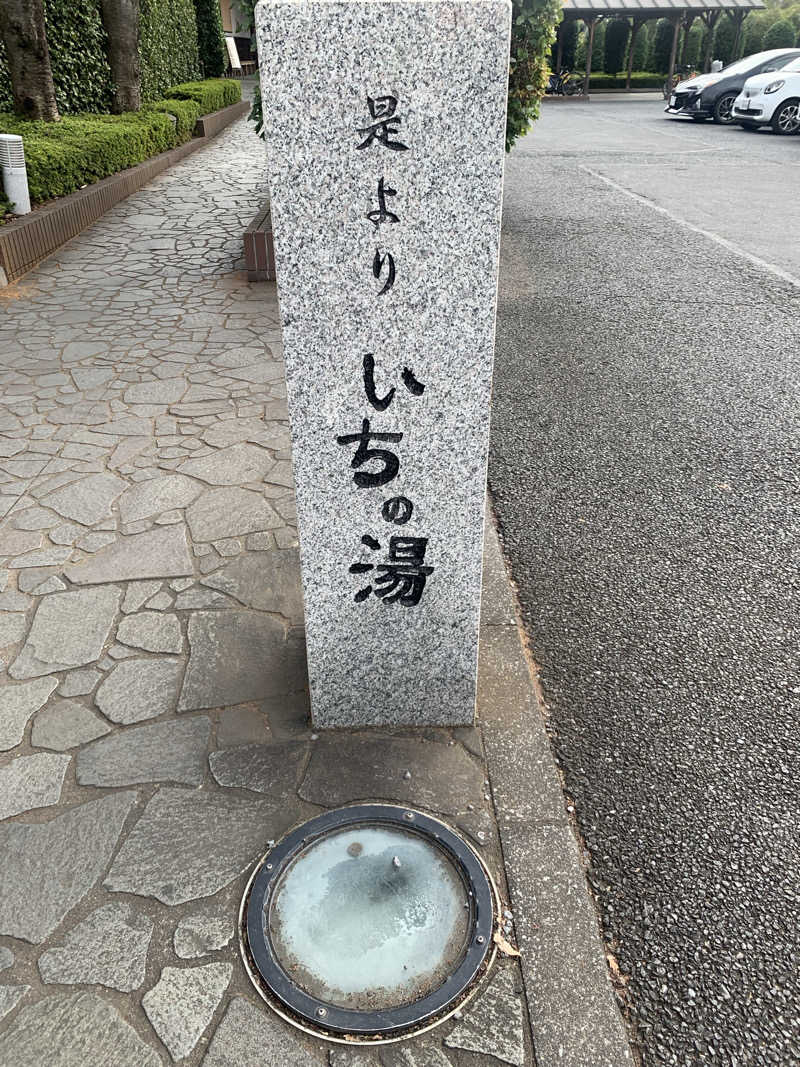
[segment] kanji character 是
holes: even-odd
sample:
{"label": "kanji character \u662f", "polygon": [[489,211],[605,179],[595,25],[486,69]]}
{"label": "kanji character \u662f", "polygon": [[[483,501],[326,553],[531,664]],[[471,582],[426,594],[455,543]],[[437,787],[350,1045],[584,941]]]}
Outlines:
{"label": "kanji character \u662f", "polygon": [[409,147],[396,140],[390,139],[397,136],[401,119],[394,116],[398,101],[392,94],[375,98],[367,97],[367,102],[371,116],[378,121],[366,127],[357,129],[359,133],[365,136],[364,140],[356,147],[363,150],[375,142],[393,151],[406,151]]}

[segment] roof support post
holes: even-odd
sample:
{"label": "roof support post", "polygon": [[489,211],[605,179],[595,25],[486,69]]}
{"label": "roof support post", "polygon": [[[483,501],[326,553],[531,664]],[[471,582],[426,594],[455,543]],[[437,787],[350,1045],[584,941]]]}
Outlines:
{"label": "roof support post", "polygon": [[630,91],[631,85],[631,79],[634,56],[634,49],[639,31],[648,19],[634,16],[629,44],[629,51],[627,68],[626,87],[626,91]]}
{"label": "roof support post", "polygon": [[744,20],[749,13],[747,10],[738,10],[728,13],[735,25],[735,35],[732,53],[733,62],[739,58],[739,51],[742,39],[743,25]]}
{"label": "roof support post", "polygon": [[586,68],[583,87],[583,94],[588,96],[589,92],[589,86],[592,64],[592,56],[594,44],[595,30],[598,19],[597,15],[584,19],[588,29],[589,35],[587,45]]}
{"label": "roof support post", "polygon": [[563,29],[565,24],[563,17],[557,28],[557,34],[556,38],[557,48],[555,64],[555,73],[560,74],[562,65],[563,55]]}
{"label": "roof support post", "polygon": [[672,15],[671,20],[673,27],[673,35],[668,74],[667,76],[668,98],[671,93],[674,78],[676,62],[679,35],[681,24],[681,15]]}
{"label": "roof support post", "polygon": [[703,69],[706,73],[710,71],[714,34],[714,30],[721,13],[720,9],[703,12],[700,17],[707,27],[706,32],[704,52]]}
{"label": "roof support post", "polygon": [[683,29],[683,41],[681,51],[681,64],[684,68],[688,66],[688,51],[690,40],[690,32],[697,14],[690,12],[686,12],[682,19]]}

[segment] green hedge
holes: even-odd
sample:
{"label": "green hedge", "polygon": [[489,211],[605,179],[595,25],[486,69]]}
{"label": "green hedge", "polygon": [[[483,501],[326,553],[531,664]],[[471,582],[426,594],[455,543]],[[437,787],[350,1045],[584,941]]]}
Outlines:
{"label": "green hedge", "polygon": [[169,99],[154,102],[145,106],[145,110],[153,110],[172,115],[176,118],[176,143],[184,143],[192,137],[197,120],[202,113],[201,109],[195,101],[189,100]]}
{"label": "green hedge", "polygon": [[[631,89],[662,89],[665,79],[664,75],[648,72],[632,72]],[[591,74],[589,89],[626,89],[626,75],[615,76],[604,74]],[[572,81],[583,82],[584,72],[577,72],[572,75]]]}
{"label": "green hedge", "polygon": [[174,146],[177,141],[174,125],[167,115],[158,111],[149,110],[121,115],[99,115],[65,116],[57,123],[33,122],[10,115],[0,115],[0,132],[18,133],[23,136],[31,202],[38,203],[72,193],[83,186],[135,165]]}
{"label": "green hedge", "polygon": [[[112,81],[106,53],[107,38],[102,23],[99,0],[44,0],[46,25],[57,103],[61,114],[109,111],[112,97]],[[162,97],[170,85],[200,77],[202,73],[198,53],[198,36],[194,0],[140,0],[140,48],[143,101],[153,101]],[[11,88],[5,54],[0,43],[0,111],[10,110],[12,106]]]}
{"label": "green hedge", "polygon": [[198,53],[197,27],[193,0],[140,0],[140,50],[142,74],[142,100],[148,102],[164,97],[169,86],[201,77]]}
{"label": "green hedge", "polygon": [[[32,122],[11,114],[0,114],[0,133],[18,133],[23,137],[31,199],[35,204],[69,194],[84,186],[139,163],[190,139],[199,116],[228,105],[241,98],[240,82],[226,79],[177,86],[170,91],[174,96],[148,104],[139,112],[120,115],[100,114],[64,115],[59,123]],[[6,212],[0,197],[0,220]]]}
{"label": "green hedge", "polygon": [[539,105],[548,81],[548,60],[561,16],[562,0],[513,0],[506,131],[506,150],[510,151],[515,141],[525,133],[539,114]]}
{"label": "green hedge", "polygon": [[207,78],[218,77],[224,74],[228,64],[228,59],[223,30],[219,0],[194,0],[198,40],[198,53],[203,75]]}
{"label": "green hedge", "polygon": [[[108,111],[112,98],[112,82],[106,54],[107,39],[99,11],[99,0],[44,0],[45,19],[57,105],[61,113],[85,110]],[[13,102],[10,80],[4,47],[0,41],[0,112],[13,109]]]}
{"label": "green hedge", "polygon": [[239,80],[219,78],[193,82],[187,82],[173,86],[164,94],[167,99],[193,100],[201,107],[201,114],[206,114],[223,108],[236,103],[241,100],[241,86]]}

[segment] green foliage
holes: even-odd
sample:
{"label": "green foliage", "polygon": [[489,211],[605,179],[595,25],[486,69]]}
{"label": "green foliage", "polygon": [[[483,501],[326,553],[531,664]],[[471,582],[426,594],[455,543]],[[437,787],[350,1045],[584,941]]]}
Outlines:
{"label": "green foliage", "polygon": [[13,100],[9,73],[4,44],[0,39],[0,112],[13,109]]}
{"label": "green foliage", "polygon": [[667,19],[660,19],[657,23],[652,52],[652,65],[655,71],[663,75],[668,74],[673,34],[673,27]]}
{"label": "green foliage", "polygon": [[107,58],[107,39],[100,15],[98,0],[45,0],[45,22],[57,104],[60,113],[74,113],[82,111],[106,111],[110,109],[112,98],[112,80]]}
{"label": "green foliage", "polygon": [[[695,68],[699,68],[704,54],[705,27],[700,22],[696,21],[691,28],[688,39],[688,45],[685,52],[686,60],[686,64]],[[676,62],[680,62],[684,54],[682,49],[678,54]]]}
{"label": "green foliage", "polygon": [[258,83],[254,86],[251,102],[251,109],[247,120],[254,123],[254,132],[262,139],[266,138],[263,127],[263,104],[260,87]]}
{"label": "green foliage", "polygon": [[172,86],[164,95],[169,99],[191,100],[197,103],[201,109],[200,113],[205,114],[222,109],[241,100],[241,85],[239,81],[234,79],[219,78],[202,81],[187,82]]}
{"label": "green foliage", "polygon": [[736,35],[736,27],[729,15],[723,15],[716,27],[712,52],[713,58],[721,61],[726,66],[739,56],[734,56],[734,47]]}
{"label": "green foliage", "polygon": [[790,48],[794,46],[796,35],[795,27],[792,22],[787,19],[782,19],[773,23],[764,35],[763,44],[763,50],[777,49],[786,47]]}
{"label": "green foliage", "polygon": [[176,133],[170,118],[159,111],[147,110],[142,112],[119,115],[90,115],[64,116],[59,123],[32,122],[13,115],[0,115],[0,132],[17,133],[23,135],[31,202],[38,203],[73,192],[85,185],[137,164],[176,145]]}
{"label": "green foliage", "polygon": [[183,143],[191,139],[198,119],[202,112],[200,107],[194,100],[168,99],[154,102],[145,106],[145,110],[152,110],[172,115],[176,120],[176,143]]}
{"label": "green foliage", "polygon": [[203,74],[206,78],[221,77],[227,68],[227,53],[224,37],[219,0],[194,0],[197,31],[199,58]]}
{"label": "green foliage", "polygon": [[142,80],[142,101],[151,101],[163,97],[169,86],[195,79],[200,76],[198,52],[197,27],[193,0],[140,0],[140,49]]}
{"label": "green foliage", "polygon": [[[624,89],[626,85],[626,74],[617,77],[603,73],[591,74],[589,87],[590,91],[599,90]],[[633,71],[631,77],[631,88],[637,89],[662,88],[664,80],[664,75],[654,72]],[[581,80],[584,73],[576,73],[576,79]]]}
{"label": "green foliage", "polygon": [[627,19],[618,19],[612,19],[608,26],[605,37],[603,59],[603,70],[608,74],[614,76],[624,68],[625,57],[630,33],[630,25]]}
{"label": "green foliage", "polygon": [[[559,34],[561,39],[561,69],[572,70],[575,66],[579,32],[579,23],[575,18],[561,23]],[[555,72],[558,56],[558,42],[554,41],[550,54],[550,69]]]}
{"label": "green foliage", "polygon": [[2,224],[5,215],[6,215],[10,212],[11,206],[10,202],[6,197],[0,188],[0,224]]}
{"label": "green foliage", "polygon": [[[45,19],[57,105],[61,114],[83,110],[109,111],[112,95],[112,80],[106,56],[106,36],[99,13],[99,0],[44,0]],[[10,79],[4,48],[0,43],[0,112],[13,107]]]}
{"label": "green foliage", "polygon": [[546,87],[548,76],[548,60],[562,8],[561,0],[513,0],[506,136],[506,151],[510,150],[515,141],[526,132],[539,113],[539,103]]}
{"label": "green foliage", "polygon": [[651,44],[650,23],[645,23],[640,26],[634,45],[633,52],[633,69],[640,71],[647,70],[650,53]]}

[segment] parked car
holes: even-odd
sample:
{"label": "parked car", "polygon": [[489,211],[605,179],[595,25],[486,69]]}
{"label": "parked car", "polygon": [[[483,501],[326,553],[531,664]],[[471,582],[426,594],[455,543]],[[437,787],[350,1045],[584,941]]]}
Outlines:
{"label": "parked car", "polygon": [[717,73],[703,74],[678,84],[670,96],[666,112],[675,115],[688,117],[699,122],[711,118],[717,123],[728,124],[738,121],[733,114],[734,103],[749,78],[777,70],[793,60],[800,58],[800,48],[784,48],[757,53],[730,64]]}
{"label": "parked car", "polygon": [[757,129],[759,125],[770,125],[775,133],[785,135],[800,132],[800,59],[796,59],[773,72],[760,74],[747,80],[740,95],[736,98],[733,111],[734,120],[745,129]]}

